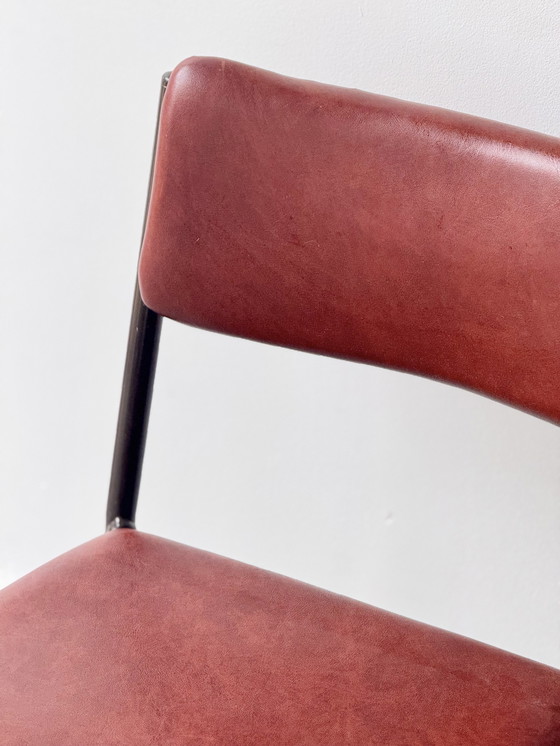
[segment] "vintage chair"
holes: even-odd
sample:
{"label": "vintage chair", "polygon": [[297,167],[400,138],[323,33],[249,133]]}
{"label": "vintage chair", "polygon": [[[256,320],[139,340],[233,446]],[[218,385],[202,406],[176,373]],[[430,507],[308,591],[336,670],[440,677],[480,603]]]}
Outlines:
{"label": "vintage chair", "polygon": [[163,84],[164,95],[139,273],[140,296],[135,299],[108,510],[108,532],[36,570],[0,593],[0,744],[56,744],[172,744],[362,746],[551,746],[560,744],[560,671],[264,571],[136,531],[134,517],[161,315],[216,331],[421,374],[477,390],[558,423],[560,415],[560,139],[481,119],[367,93],[292,79],[221,59],[194,58],[180,64]]}

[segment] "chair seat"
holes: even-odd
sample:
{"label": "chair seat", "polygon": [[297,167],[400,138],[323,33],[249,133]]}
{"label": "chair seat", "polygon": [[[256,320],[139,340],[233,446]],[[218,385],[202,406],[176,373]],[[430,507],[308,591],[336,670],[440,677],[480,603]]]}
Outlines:
{"label": "chair seat", "polygon": [[43,566],[0,592],[0,744],[49,746],[115,744],[302,746],[552,746],[560,744],[560,671],[247,565],[132,530],[121,529],[102,535]]}

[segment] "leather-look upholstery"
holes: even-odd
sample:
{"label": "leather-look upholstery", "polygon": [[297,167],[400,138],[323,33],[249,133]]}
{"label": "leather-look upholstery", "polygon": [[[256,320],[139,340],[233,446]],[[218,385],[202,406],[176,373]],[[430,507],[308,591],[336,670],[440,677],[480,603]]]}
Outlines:
{"label": "leather-look upholstery", "polygon": [[158,313],[201,327],[268,342],[406,370],[478,390],[558,422],[560,414],[560,140],[496,122],[358,91],[293,79],[218,58],[191,58],[174,69],[164,98],[151,202],[139,273],[143,301]]}
{"label": "leather-look upholstery", "polygon": [[[164,101],[151,201],[139,277],[145,302],[156,311],[188,323],[261,340],[410,370],[478,389],[558,421],[560,417],[560,298],[558,289],[560,214],[559,140],[470,117],[353,91],[293,80],[223,60],[194,59],[174,71]],[[129,529],[116,529],[54,560],[0,592],[0,746],[560,746],[560,672],[535,663],[286,578]]]}
{"label": "leather-look upholstery", "polygon": [[114,530],[57,558],[0,593],[0,745],[9,746],[417,746],[556,746],[560,743],[560,672],[553,669],[255,568],[136,531]]}

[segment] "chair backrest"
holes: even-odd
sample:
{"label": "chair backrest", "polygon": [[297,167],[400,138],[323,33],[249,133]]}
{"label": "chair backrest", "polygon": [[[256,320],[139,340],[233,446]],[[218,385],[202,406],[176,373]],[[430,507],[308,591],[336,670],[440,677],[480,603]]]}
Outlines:
{"label": "chair backrest", "polygon": [[190,58],[173,70],[163,104],[156,154],[153,187],[139,269],[139,284],[145,304],[157,313],[207,329],[421,374],[476,390],[560,423],[560,139],[475,117],[358,91],[284,77],[234,62],[212,58]]}

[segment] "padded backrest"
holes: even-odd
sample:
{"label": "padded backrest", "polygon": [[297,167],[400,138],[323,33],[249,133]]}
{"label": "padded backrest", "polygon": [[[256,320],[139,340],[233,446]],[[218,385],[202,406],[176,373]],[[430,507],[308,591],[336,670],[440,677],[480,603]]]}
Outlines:
{"label": "padded backrest", "polygon": [[395,368],[436,378],[482,392],[560,422],[560,140],[507,125],[431,107],[362,92],[284,77],[234,62],[211,58],[190,58],[173,70],[163,104],[151,199],[139,270],[140,287],[145,303],[156,312],[196,326],[267,342]]}

